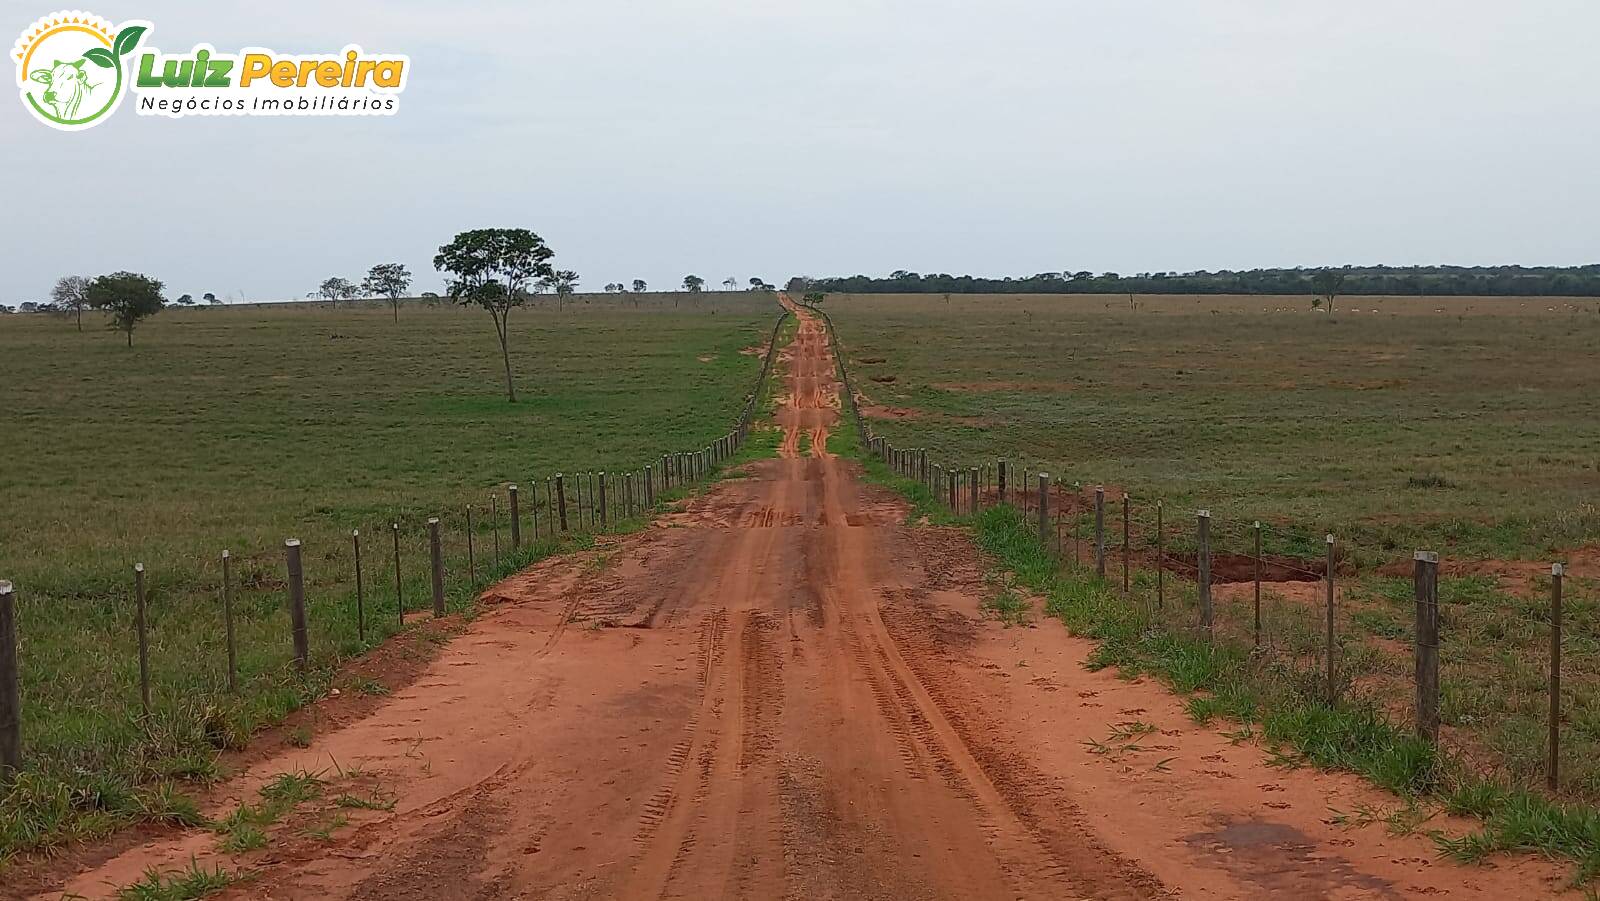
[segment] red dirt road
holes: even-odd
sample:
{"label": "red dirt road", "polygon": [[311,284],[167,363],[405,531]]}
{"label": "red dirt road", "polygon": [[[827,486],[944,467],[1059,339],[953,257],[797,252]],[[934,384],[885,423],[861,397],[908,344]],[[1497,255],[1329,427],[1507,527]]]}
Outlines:
{"label": "red dirt road", "polygon": [[[145,868],[205,863],[255,871],[224,898],[806,899],[1502,898],[1554,896],[1564,873],[1535,860],[1500,860],[1494,867],[1465,868],[1439,861],[1426,839],[1331,825],[1331,811],[1395,803],[1352,778],[1269,768],[1263,750],[1192,723],[1164,688],[1082,668],[1089,647],[1052,621],[1011,629],[981,617],[984,565],[961,532],[904,525],[904,505],[856,480],[852,466],[822,451],[839,403],[823,329],[806,316],[791,347],[780,459],[758,463],[645,530],[581,557],[547,561],[493,588],[493,604],[414,681],[365,718],[255,765],[227,788],[228,801],[248,800],[274,774],[299,769],[326,770],[325,800],[278,827],[264,850],[225,856],[214,833],[195,831],[150,841],[75,877],[62,889],[95,898],[136,880]],[[348,809],[337,826],[334,794],[375,791],[395,802],[391,810]],[[1139,722],[1154,729],[1125,751],[1095,753],[1117,724]],[[330,835],[306,835],[306,827],[334,822]]]}

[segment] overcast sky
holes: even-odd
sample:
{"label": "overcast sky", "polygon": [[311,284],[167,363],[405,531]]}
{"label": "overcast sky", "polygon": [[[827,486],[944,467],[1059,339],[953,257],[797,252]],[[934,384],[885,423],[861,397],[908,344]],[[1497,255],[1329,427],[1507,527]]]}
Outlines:
{"label": "overcast sky", "polygon": [[[410,82],[394,118],[154,118],[135,115],[131,97],[109,122],[83,133],[55,133],[27,117],[14,94],[0,102],[0,181],[4,202],[0,303],[43,298],[57,275],[135,269],[165,280],[170,292],[267,299],[301,296],[328,275],[360,276],[371,263],[400,259],[420,275],[418,290],[439,288],[430,257],[458,229],[522,225],[541,233],[587,289],[638,277],[665,288],[692,271],[710,280],[921,270],[995,275],[1083,269],[1124,272],[1355,263],[1573,264],[1600,260],[1600,5],[1590,0],[1402,0],[1290,3],[1283,0],[563,0],[356,0],[262,3],[82,0],[103,18],[152,20],[147,43],[171,53],[205,40],[226,51],[253,44],[285,52],[335,51],[348,42],[412,57]],[[4,43],[51,6],[4,0]]]}

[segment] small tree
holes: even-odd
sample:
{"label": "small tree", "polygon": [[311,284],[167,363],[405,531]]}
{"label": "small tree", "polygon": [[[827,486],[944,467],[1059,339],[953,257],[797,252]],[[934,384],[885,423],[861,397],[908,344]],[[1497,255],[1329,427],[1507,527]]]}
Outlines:
{"label": "small tree", "polygon": [[502,351],[508,402],[517,401],[509,358],[508,319],[510,310],[526,301],[528,285],[535,279],[555,276],[550,263],[553,253],[539,236],[526,229],[476,229],[458,234],[449,244],[441,246],[433,261],[437,270],[450,273],[453,277],[448,283],[449,295],[461,305],[478,305],[492,314]]}
{"label": "small tree", "polygon": [[704,279],[696,275],[691,274],[684,277],[682,284],[684,290],[690,293],[699,293],[703,288],[705,283]]}
{"label": "small tree", "polygon": [[641,279],[634,279],[632,282],[632,290],[636,293],[644,293],[647,289],[647,282]]}
{"label": "small tree", "polygon": [[176,299],[175,303],[186,307],[195,305],[195,301],[192,295],[185,293]]}
{"label": "small tree", "polygon": [[814,307],[824,302],[827,295],[823,292],[812,291],[807,293],[803,297],[803,304]]}
{"label": "small tree", "polygon": [[88,306],[86,295],[90,280],[81,276],[67,276],[60,278],[51,291],[52,301],[61,312],[74,314],[78,331],[82,331],[81,315],[84,308]]}
{"label": "small tree", "polygon": [[[1323,269],[1316,272],[1311,281],[1313,291],[1321,301],[1325,302],[1327,311],[1330,315],[1334,313],[1335,299],[1345,281],[1345,273],[1341,271],[1332,269]],[[1318,305],[1314,301],[1314,307]]]}
{"label": "small tree", "polygon": [[734,291],[738,285],[738,281],[736,277],[731,276],[723,280],[722,284],[727,291]]}
{"label": "small tree", "polygon": [[203,299],[209,304],[214,305],[221,305],[223,301],[212,292],[208,292],[203,295]]}
{"label": "small tree", "polygon": [[315,294],[331,301],[334,308],[337,309],[337,300],[355,297],[357,289],[355,285],[345,278],[339,277],[331,277],[324,280],[319,286]]}
{"label": "small tree", "polygon": [[579,276],[575,271],[567,270],[556,271],[550,276],[549,283],[558,298],[558,312],[564,302],[569,302],[574,293],[579,281]]}
{"label": "small tree", "polygon": [[86,291],[86,300],[89,306],[108,312],[112,316],[111,328],[125,332],[129,348],[133,331],[139,321],[160,311],[164,306],[163,283],[144,275],[123,271],[93,279]]}
{"label": "small tree", "polygon": [[369,295],[387,298],[392,308],[394,321],[398,321],[399,300],[409,289],[412,283],[412,275],[402,263],[383,263],[372,266],[364,280],[363,288]]}

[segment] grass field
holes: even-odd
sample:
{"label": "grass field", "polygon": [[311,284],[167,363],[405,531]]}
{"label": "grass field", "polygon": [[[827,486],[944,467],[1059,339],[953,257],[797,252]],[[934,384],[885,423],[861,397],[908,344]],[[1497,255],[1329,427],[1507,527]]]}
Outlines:
{"label": "grass field", "polygon": [[[1199,297],[1107,298],[833,295],[826,299],[873,430],[901,447],[930,447],[930,459],[971,465],[1004,457],[1067,480],[1125,488],[1135,497],[1133,608],[1114,588],[1070,567],[1063,577],[1034,572],[1031,583],[1076,630],[1106,640],[1105,662],[1166,676],[1183,691],[1198,691],[1197,716],[1234,715],[1332,765],[1363,772],[1404,794],[1419,792],[1430,760],[1405,741],[1412,714],[1413,585],[1404,573],[1414,548],[1436,548],[1447,563],[1440,585],[1443,742],[1457,771],[1489,781],[1428,782],[1429,795],[1472,790],[1501,821],[1462,856],[1517,834],[1516,816],[1569,834],[1562,851],[1600,874],[1600,754],[1600,459],[1600,306],[1593,300],[1341,298],[1336,316],[1313,312],[1304,298]],[[1355,706],[1321,724],[1285,720],[1313,716],[1323,655],[1322,586],[1317,582],[1267,584],[1263,600],[1265,651],[1253,651],[1249,583],[1218,587],[1218,653],[1192,637],[1196,611],[1192,569],[1168,565],[1166,609],[1154,627],[1136,608],[1154,608],[1152,498],[1166,500],[1166,549],[1192,550],[1195,508],[1214,511],[1213,550],[1247,555],[1254,518],[1269,524],[1266,551],[1316,561],[1325,530],[1341,536],[1337,615],[1339,680]],[[1567,560],[1561,786],[1556,798],[1577,805],[1559,813],[1542,804],[1548,699],[1548,561]],[[1025,561],[1004,518],[973,522],[1001,557]],[[1066,518],[1066,534],[1091,534],[1082,504]],[[1113,573],[1119,557],[1119,507],[1113,503],[1110,540]],[[918,484],[891,478],[898,488],[937,506]]]}
{"label": "grass field", "polygon": [[1050,471],[1062,480],[1115,485],[1183,507],[1210,507],[1239,519],[1294,523],[1313,533],[1332,531],[1368,547],[1425,548],[1474,556],[1539,558],[1600,536],[1600,300],[1340,297],[1336,316],[1311,312],[1308,299],[1289,297],[1137,297],[1135,310],[1126,297],[832,295],[827,301],[878,433],[899,444],[933,447],[964,462],[1004,455]]}
{"label": "grass field", "polygon": [[[0,576],[18,585],[27,777],[0,807],[0,853],[110,827],[134,815],[186,817],[183,802],[160,781],[212,776],[217,746],[231,746],[326,686],[326,666],[397,631],[390,521],[401,523],[403,591],[411,611],[428,606],[426,518],[443,518],[452,609],[464,609],[473,584],[465,571],[464,509],[474,503],[477,558],[487,579],[496,539],[508,548],[500,572],[554,549],[531,539],[535,483],[554,472],[636,469],[668,451],[697,449],[732,427],[761,366],[760,354],[780,310],[770,295],[738,294],[580,299],[561,313],[548,306],[519,310],[510,317],[519,403],[505,402],[498,349],[488,315],[443,304],[407,303],[395,323],[387,307],[290,305],[163,312],[137,330],[131,350],[113,332],[38,315],[0,318],[0,359],[5,360],[5,402],[0,411],[7,463],[0,477],[8,513],[0,520]],[[304,541],[313,656],[319,671],[309,679],[294,677],[284,597],[283,540]],[[149,570],[153,713],[141,720],[131,578],[135,561]],[[241,691],[227,698],[220,602],[220,551],[233,554]],[[511,556],[502,489],[497,539],[488,511],[490,492],[522,483],[524,549]],[[359,641],[354,618],[352,528],[363,534],[369,634]]]}

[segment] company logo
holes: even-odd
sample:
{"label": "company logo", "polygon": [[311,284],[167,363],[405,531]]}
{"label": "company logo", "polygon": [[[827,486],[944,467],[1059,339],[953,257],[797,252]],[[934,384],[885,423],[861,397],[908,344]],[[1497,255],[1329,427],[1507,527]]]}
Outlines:
{"label": "company logo", "polygon": [[93,14],[74,10],[43,17],[24,30],[13,48],[21,102],[38,121],[68,132],[92,127],[109,117],[131,89],[138,115],[176,117],[191,115],[393,115],[408,77],[409,61],[404,54],[368,54],[352,43],[331,54],[283,55],[266,48],[248,47],[234,53],[220,52],[211,44],[196,44],[189,52],[169,54],[142,45],[153,27],[148,21],[132,20],[117,26]]}

